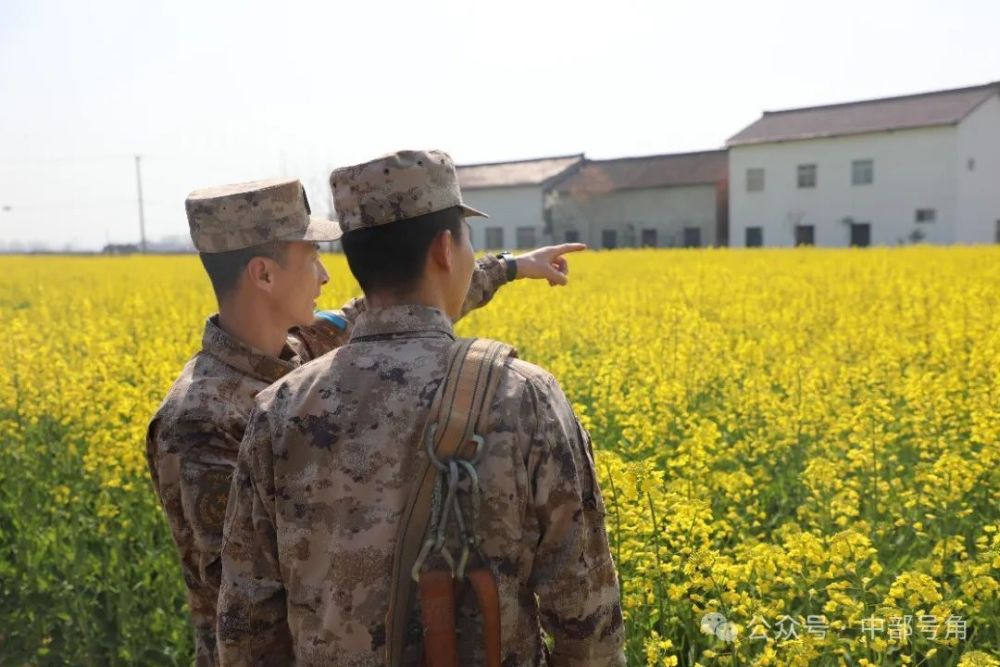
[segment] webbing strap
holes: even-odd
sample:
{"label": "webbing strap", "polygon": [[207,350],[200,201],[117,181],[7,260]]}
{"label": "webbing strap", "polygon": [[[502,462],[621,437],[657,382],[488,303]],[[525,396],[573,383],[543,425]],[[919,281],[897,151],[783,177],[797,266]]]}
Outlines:
{"label": "webbing strap", "polygon": [[434,570],[421,573],[420,590],[422,618],[425,632],[424,636],[425,654],[433,657],[433,662],[426,667],[459,667],[456,637],[455,614],[455,582],[449,571],[441,570]]}
{"label": "webbing strap", "polygon": [[501,667],[501,639],[499,594],[497,584],[492,572],[488,567],[471,570],[468,574],[468,579],[476,595],[481,613],[484,647],[485,667]]}
{"label": "webbing strap", "polygon": [[[435,436],[434,451],[439,460],[455,456],[475,432],[482,433],[487,423],[489,408],[495,394],[505,360],[515,352],[511,346],[486,339],[458,339],[452,344],[446,374],[434,397],[421,440],[422,444],[433,427]],[[411,570],[420,550],[430,520],[432,499],[438,472],[429,459],[421,463],[422,467],[401,516],[393,562],[389,604],[386,621],[386,648],[387,666],[398,666],[405,646],[406,630],[414,589]]]}

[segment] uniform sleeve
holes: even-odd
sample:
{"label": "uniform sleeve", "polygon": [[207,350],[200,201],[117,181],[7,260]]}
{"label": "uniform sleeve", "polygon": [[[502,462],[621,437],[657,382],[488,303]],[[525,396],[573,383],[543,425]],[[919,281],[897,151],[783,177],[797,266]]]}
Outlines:
{"label": "uniform sleeve", "polygon": [[469,312],[485,305],[491,300],[500,287],[507,283],[506,272],[506,267],[500,260],[492,256],[486,256],[477,260],[468,292],[458,320]]}
{"label": "uniform sleeve", "polygon": [[147,457],[156,492],[164,509],[180,558],[196,640],[196,665],[217,665],[216,638],[216,606],[221,570],[219,557],[229,488],[239,443],[234,436],[211,424],[194,421],[162,422],[154,420],[147,433]]}
{"label": "uniform sleeve", "polygon": [[288,665],[294,662],[292,644],[287,622],[286,593],[280,574],[275,525],[273,471],[270,456],[270,434],[266,413],[254,411],[241,447],[230,495],[224,533],[218,629],[221,665]]}
{"label": "uniform sleeve", "polygon": [[538,599],[542,626],[553,640],[553,664],[558,667],[625,666],[623,623],[617,577],[609,546],[605,524],[605,508],[597,480],[589,438],[555,380],[548,378],[537,395],[537,423],[529,459],[534,512],[542,529],[531,580]]}

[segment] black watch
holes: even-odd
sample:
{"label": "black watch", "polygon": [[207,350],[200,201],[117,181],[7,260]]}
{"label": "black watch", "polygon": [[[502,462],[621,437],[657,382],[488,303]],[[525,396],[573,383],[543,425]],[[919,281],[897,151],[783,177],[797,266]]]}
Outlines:
{"label": "black watch", "polygon": [[506,266],[506,278],[509,283],[515,280],[517,276],[517,268],[516,261],[513,254],[508,251],[504,251],[497,254],[496,258],[504,261]]}

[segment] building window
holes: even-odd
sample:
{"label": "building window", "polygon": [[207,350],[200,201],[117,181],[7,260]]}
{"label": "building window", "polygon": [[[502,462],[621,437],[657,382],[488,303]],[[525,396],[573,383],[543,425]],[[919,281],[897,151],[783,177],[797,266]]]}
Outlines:
{"label": "building window", "polygon": [[607,249],[613,249],[617,247],[617,234],[616,230],[606,230],[608,229],[602,231],[602,248]]}
{"label": "building window", "polygon": [[765,170],[762,168],[749,168],[746,172],[746,188],[748,192],[763,191],[765,186]]}
{"label": "building window", "polygon": [[999,244],[1000,244],[1000,219],[996,219],[995,230],[995,242]]}
{"label": "building window", "polygon": [[578,243],[580,239],[580,234],[578,230],[575,229],[565,230],[565,243]]}
{"label": "building window", "polygon": [[504,240],[504,231],[502,227],[486,227],[485,230],[486,243],[485,248],[495,250],[503,249],[505,247]]}
{"label": "building window", "polygon": [[701,247],[701,229],[698,227],[685,227],[683,231],[683,247]]}
{"label": "building window", "polygon": [[656,229],[647,228],[642,230],[641,235],[641,247],[658,247],[658,233]]}
{"label": "building window", "polygon": [[926,209],[916,209],[915,219],[917,223],[932,223],[936,221],[936,210],[928,208]]}
{"label": "building window", "polygon": [[874,169],[873,160],[856,160],[852,162],[852,185],[868,185],[873,183],[874,177]]}
{"label": "building window", "polygon": [[814,164],[807,164],[805,165],[799,165],[797,171],[797,183],[799,188],[815,188],[817,180],[817,166]]}
{"label": "building window", "polygon": [[759,226],[750,226],[745,228],[745,247],[763,247],[763,228]]}
{"label": "building window", "polygon": [[850,245],[858,247],[868,247],[871,243],[871,227],[870,223],[850,223]]}
{"label": "building window", "polygon": [[535,227],[518,227],[516,230],[516,248],[529,249],[537,246],[536,237],[536,231]]}
{"label": "building window", "polygon": [[810,246],[815,245],[815,229],[813,225],[795,225],[795,246],[809,245]]}

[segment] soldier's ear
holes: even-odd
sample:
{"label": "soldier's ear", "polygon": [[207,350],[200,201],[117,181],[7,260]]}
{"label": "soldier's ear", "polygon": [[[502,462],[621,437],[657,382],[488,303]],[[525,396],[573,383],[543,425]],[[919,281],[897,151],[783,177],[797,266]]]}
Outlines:
{"label": "soldier's ear", "polygon": [[431,243],[428,252],[428,261],[434,263],[434,265],[443,270],[447,271],[451,270],[453,263],[453,238],[450,231],[444,230],[436,235]]}
{"label": "soldier's ear", "polygon": [[251,286],[265,291],[270,292],[274,283],[274,279],[271,261],[264,257],[258,256],[251,259],[248,263],[245,273],[245,277]]}

